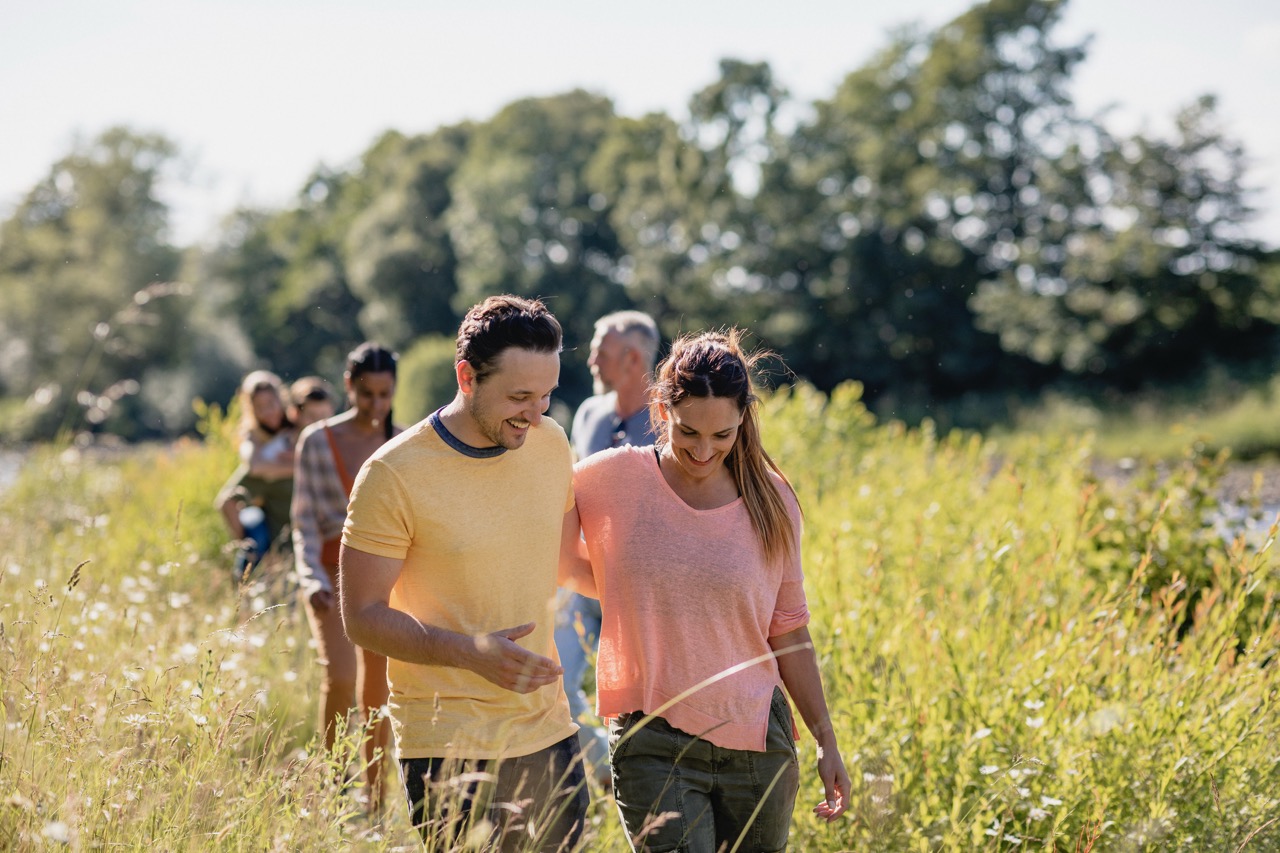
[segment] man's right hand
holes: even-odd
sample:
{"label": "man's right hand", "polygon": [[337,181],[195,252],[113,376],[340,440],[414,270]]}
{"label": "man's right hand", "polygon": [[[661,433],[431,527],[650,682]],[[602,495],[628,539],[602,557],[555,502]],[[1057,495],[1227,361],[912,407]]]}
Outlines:
{"label": "man's right hand", "polygon": [[475,638],[475,649],[476,657],[470,669],[491,682],[505,689],[520,693],[529,693],[560,680],[563,670],[550,659],[527,650],[515,643],[516,639],[529,635],[536,628],[536,623],[526,623],[518,626],[493,632]]}

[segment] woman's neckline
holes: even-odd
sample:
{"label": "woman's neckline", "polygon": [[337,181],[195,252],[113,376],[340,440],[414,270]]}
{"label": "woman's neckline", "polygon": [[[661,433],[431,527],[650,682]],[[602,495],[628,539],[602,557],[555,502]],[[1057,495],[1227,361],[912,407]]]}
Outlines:
{"label": "woman's neckline", "polygon": [[696,513],[712,513],[722,511],[741,503],[743,499],[740,495],[729,501],[712,507],[699,507],[692,504],[671,485],[663,469],[661,451],[661,445],[653,445],[654,453],[654,464],[653,469],[654,473],[667,493],[689,511]]}

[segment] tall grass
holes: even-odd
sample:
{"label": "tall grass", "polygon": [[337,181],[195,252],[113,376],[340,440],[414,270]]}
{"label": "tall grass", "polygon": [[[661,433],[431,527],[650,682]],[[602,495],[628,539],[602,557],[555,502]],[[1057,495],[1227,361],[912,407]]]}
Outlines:
{"label": "tall grass", "polygon": [[[829,693],[845,753],[865,781],[857,817],[833,834],[801,817],[796,824],[797,849],[954,850],[1034,848],[1060,850],[1258,850],[1280,848],[1280,753],[1277,749],[1280,631],[1273,613],[1277,574],[1267,541],[1259,554],[1215,538],[1205,480],[1215,469],[1194,456],[1173,477],[1140,479],[1149,492],[1120,494],[1091,478],[1088,445],[1079,440],[1015,436],[998,445],[967,435],[947,437],[871,424],[850,387],[825,400],[806,390],[772,400],[765,420],[807,507],[807,585]],[[1193,622],[1185,611],[1194,597]]]}
{"label": "tall grass", "polygon": [[[1170,474],[1125,485],[1095,482],[1085,439],[1021,435],[995,441],[873,422],[850,386],[827,398],[803,386],[765,402],[766,444],[794,481],[805,510],[806,585],[829,704],[856,787],[853,814],[830,827],[808,814],[821,795],[811,740],[801,739],[802,790],[791,833],[795,850],[1280,850],[1280,672],[1275,567],[1269,544],[1222,541],[1210,517],[1214,460],[1192,454]],[[365,817],[352,738],[342,759],[325,758],[317,748],[312,699],[318,680],[304,615],[276,585],[233,591],[220,520],[209,503],[235,456],[214,416],[209,441],[139,449],[119,459],[97,459],[67,448],[39,452],[0,502],[0,724],[0,849],[64,841],[75,846],[204,850],[418,847],[399,798],[380,823]],[[620,851],[626,846],[613,805],[596,791],[586,849]]]}
{"label": "tall grass", "polygon": [[1177,458],[1188,445],[1198,444],[1213,452],[1229,447],[1235,459],[1273,458],[1280,454],[1280,379],[1256,380],[1247,384],[1215,374],[1182,391],[1159,390],[1110,399],[1078,398],[1050,393],[1015,413],[1016,430],[1065,435],[1093,432],[1095,449],[1106,458],[1138,457],[1170,459]]}

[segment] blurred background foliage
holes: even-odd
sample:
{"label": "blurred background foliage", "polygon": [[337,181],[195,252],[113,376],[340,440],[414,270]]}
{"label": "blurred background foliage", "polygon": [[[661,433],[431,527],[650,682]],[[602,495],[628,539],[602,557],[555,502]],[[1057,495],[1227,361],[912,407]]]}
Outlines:
{"label": "blurred background foliage", "polygon": [[989,0],[934,31],[904,29],[823,101],[793,100],[767,64],[725,59],[718,78],[690,97],[688,117],[618,115],[607,98],[581,90],[514,102],[489,119],[411,136],[389,129],[351,165],[317,168],[286,209],[236,209],[207,246],[171,244],[165,182],[180,180],[181,153],[168,140],[127,128],[111,129],[61,157],[0,226],[0,440],[44,439],[70,429],[134,439],[185,434],[196,425],[192,400],[227,401],[244,371],[265,366],[290,379],[315,372],[337,381],[346,352],[366,338],[393,346],[408,357],[397,419],[419,418],[451,397],[449,342],[462,311],[489,293],[510,292],[543,298],[566,326],[566,354],[559,401],[572,407],[591,391],[585,356],[597,316],[631,306],[653,313],[665,333],[744,324],[795,373],[824,392],[856,379],[871,410],[881,417],[978,428],[1006,424],[1043,398],[1111,402],[1167,393],[1224,405],[1228,391],[1268,387],[1280,344],[1280,253],[1251,239],[1247,152],[1223,130],[1211,95],[1186,105],[1170,138],[1112,133],[1104,115],[1082,115],[1068,93],[1074,69],[1087,58],[1088,43],[1065,43],[1056,31],[1065,4],[1051,0]]}

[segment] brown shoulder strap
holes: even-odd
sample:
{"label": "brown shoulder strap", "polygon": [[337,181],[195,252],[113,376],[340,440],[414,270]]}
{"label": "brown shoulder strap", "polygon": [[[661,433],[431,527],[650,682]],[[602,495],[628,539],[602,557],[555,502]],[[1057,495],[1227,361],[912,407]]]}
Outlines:
{"label": "brown shoulder strap", "polygon": [[335,463],[337,470],[345,492],[349,499],[354,485],[349,475],[341,455],[335,437],[326,422],[324,429]]}

